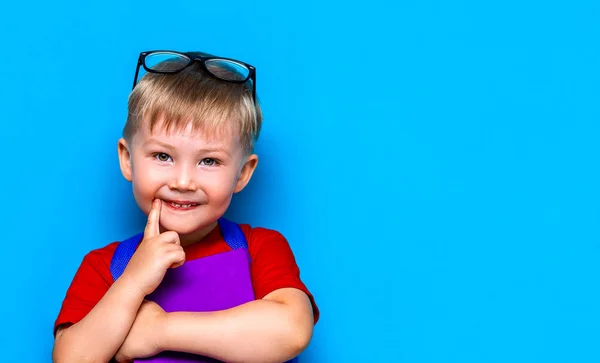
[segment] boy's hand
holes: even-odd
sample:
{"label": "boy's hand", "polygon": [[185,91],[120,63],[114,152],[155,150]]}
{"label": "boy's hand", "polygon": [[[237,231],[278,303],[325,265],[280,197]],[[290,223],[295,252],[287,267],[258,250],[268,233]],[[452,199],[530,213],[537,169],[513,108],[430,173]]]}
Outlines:
{"label": "boy's hand", "polygon": [[165,322],[167,315],[163,309],[157,304],[146,299],[142,304],[138,312],[135,320],[124,342],[115,355],[115,359],[119,362],[129,362],[135,359],[153,356],[163,351],[160,335],[164,330]]}
{"label": "boy's hand", "polygon": [[179,236],[176,232],[168,231],[161,234],[159,228],[159,223],[161,207],[162,203],[160,199],[155,199],[148,217],[148,221],[144,233],[144,237],[138,248],[129,262],[122,276],[131,281],[138,287],[144,296],[151,294],[161,282],[168,268],[174,268],[182,265],[185,260],[185,253],[180,243]]}

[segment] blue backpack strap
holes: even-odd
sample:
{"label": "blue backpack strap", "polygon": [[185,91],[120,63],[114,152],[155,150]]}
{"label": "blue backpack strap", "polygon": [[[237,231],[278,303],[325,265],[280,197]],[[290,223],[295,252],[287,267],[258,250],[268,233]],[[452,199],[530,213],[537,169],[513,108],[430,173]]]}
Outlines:
{"label": "blue backpack strap", "polygon": [[226,242],[232,250],[243,248],[248,249],[246,238],[238,224],[222,217],[218,221],[221,231],[223,237]]}
{"label": "blue backpack strap", "polygon": [[116,249],[111,260],[110,267],[110,271],[114,282],[118,279],[124,271],[129,261],[135,252],[138,245],[141,241],[143,237],[143,233],[139,233],[123,241],[118,244]]}

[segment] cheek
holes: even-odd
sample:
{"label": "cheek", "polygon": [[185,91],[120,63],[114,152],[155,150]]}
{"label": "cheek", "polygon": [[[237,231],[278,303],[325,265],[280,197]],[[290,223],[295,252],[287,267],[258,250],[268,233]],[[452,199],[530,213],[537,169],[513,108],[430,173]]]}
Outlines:
{"label": "cheek", "polygon": [[237,180],[237,176],[228,171],[225,171],[221,173],[216,173],[212,175],[207,175],[207,177],[203,180],[203,184],[208,188],[215,194],[222,194],[224,195],[232,193],[235,186]]}
{"label": "cheek", "polygon": [[[149,165],[142,160],[137,162],[133,166],[133,177],[132,179],[133,189],[136,199],[152,199],[157,191],[164,183],[164,172],[160,172],[155,166]],[[137,201],[141,203],[141,200]]]}

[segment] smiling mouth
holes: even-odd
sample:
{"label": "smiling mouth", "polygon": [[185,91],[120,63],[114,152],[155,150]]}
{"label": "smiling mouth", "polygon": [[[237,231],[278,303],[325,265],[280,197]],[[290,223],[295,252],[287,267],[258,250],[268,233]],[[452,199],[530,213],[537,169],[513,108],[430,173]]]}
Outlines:
{"label": "smiling mouth", "polygon": [[193,209],[198,206],[200,205],[196,203],[186,202],[173,202],[164,200],[165,204],[172,209],[179,210],[189,210]]}

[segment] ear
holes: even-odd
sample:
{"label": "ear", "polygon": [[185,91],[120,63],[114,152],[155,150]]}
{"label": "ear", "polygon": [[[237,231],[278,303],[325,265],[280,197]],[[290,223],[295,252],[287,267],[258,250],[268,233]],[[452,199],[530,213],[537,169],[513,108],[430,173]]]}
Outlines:
{"label": "ear", "polygon": [[239,177],[234,189],[234,193],[237,193],[243,190],[250,180],[257,166],[258,162],[258,156],[255,154],[251,154],[246,160],[244,164],[241,169]]}
{"label": "ear", "polygon": [[132,181],[132,174],[131,155],[127,141],[123,138],[120,138],[118,142],[118,154],[121,171],[124,178],[130,182]]}

